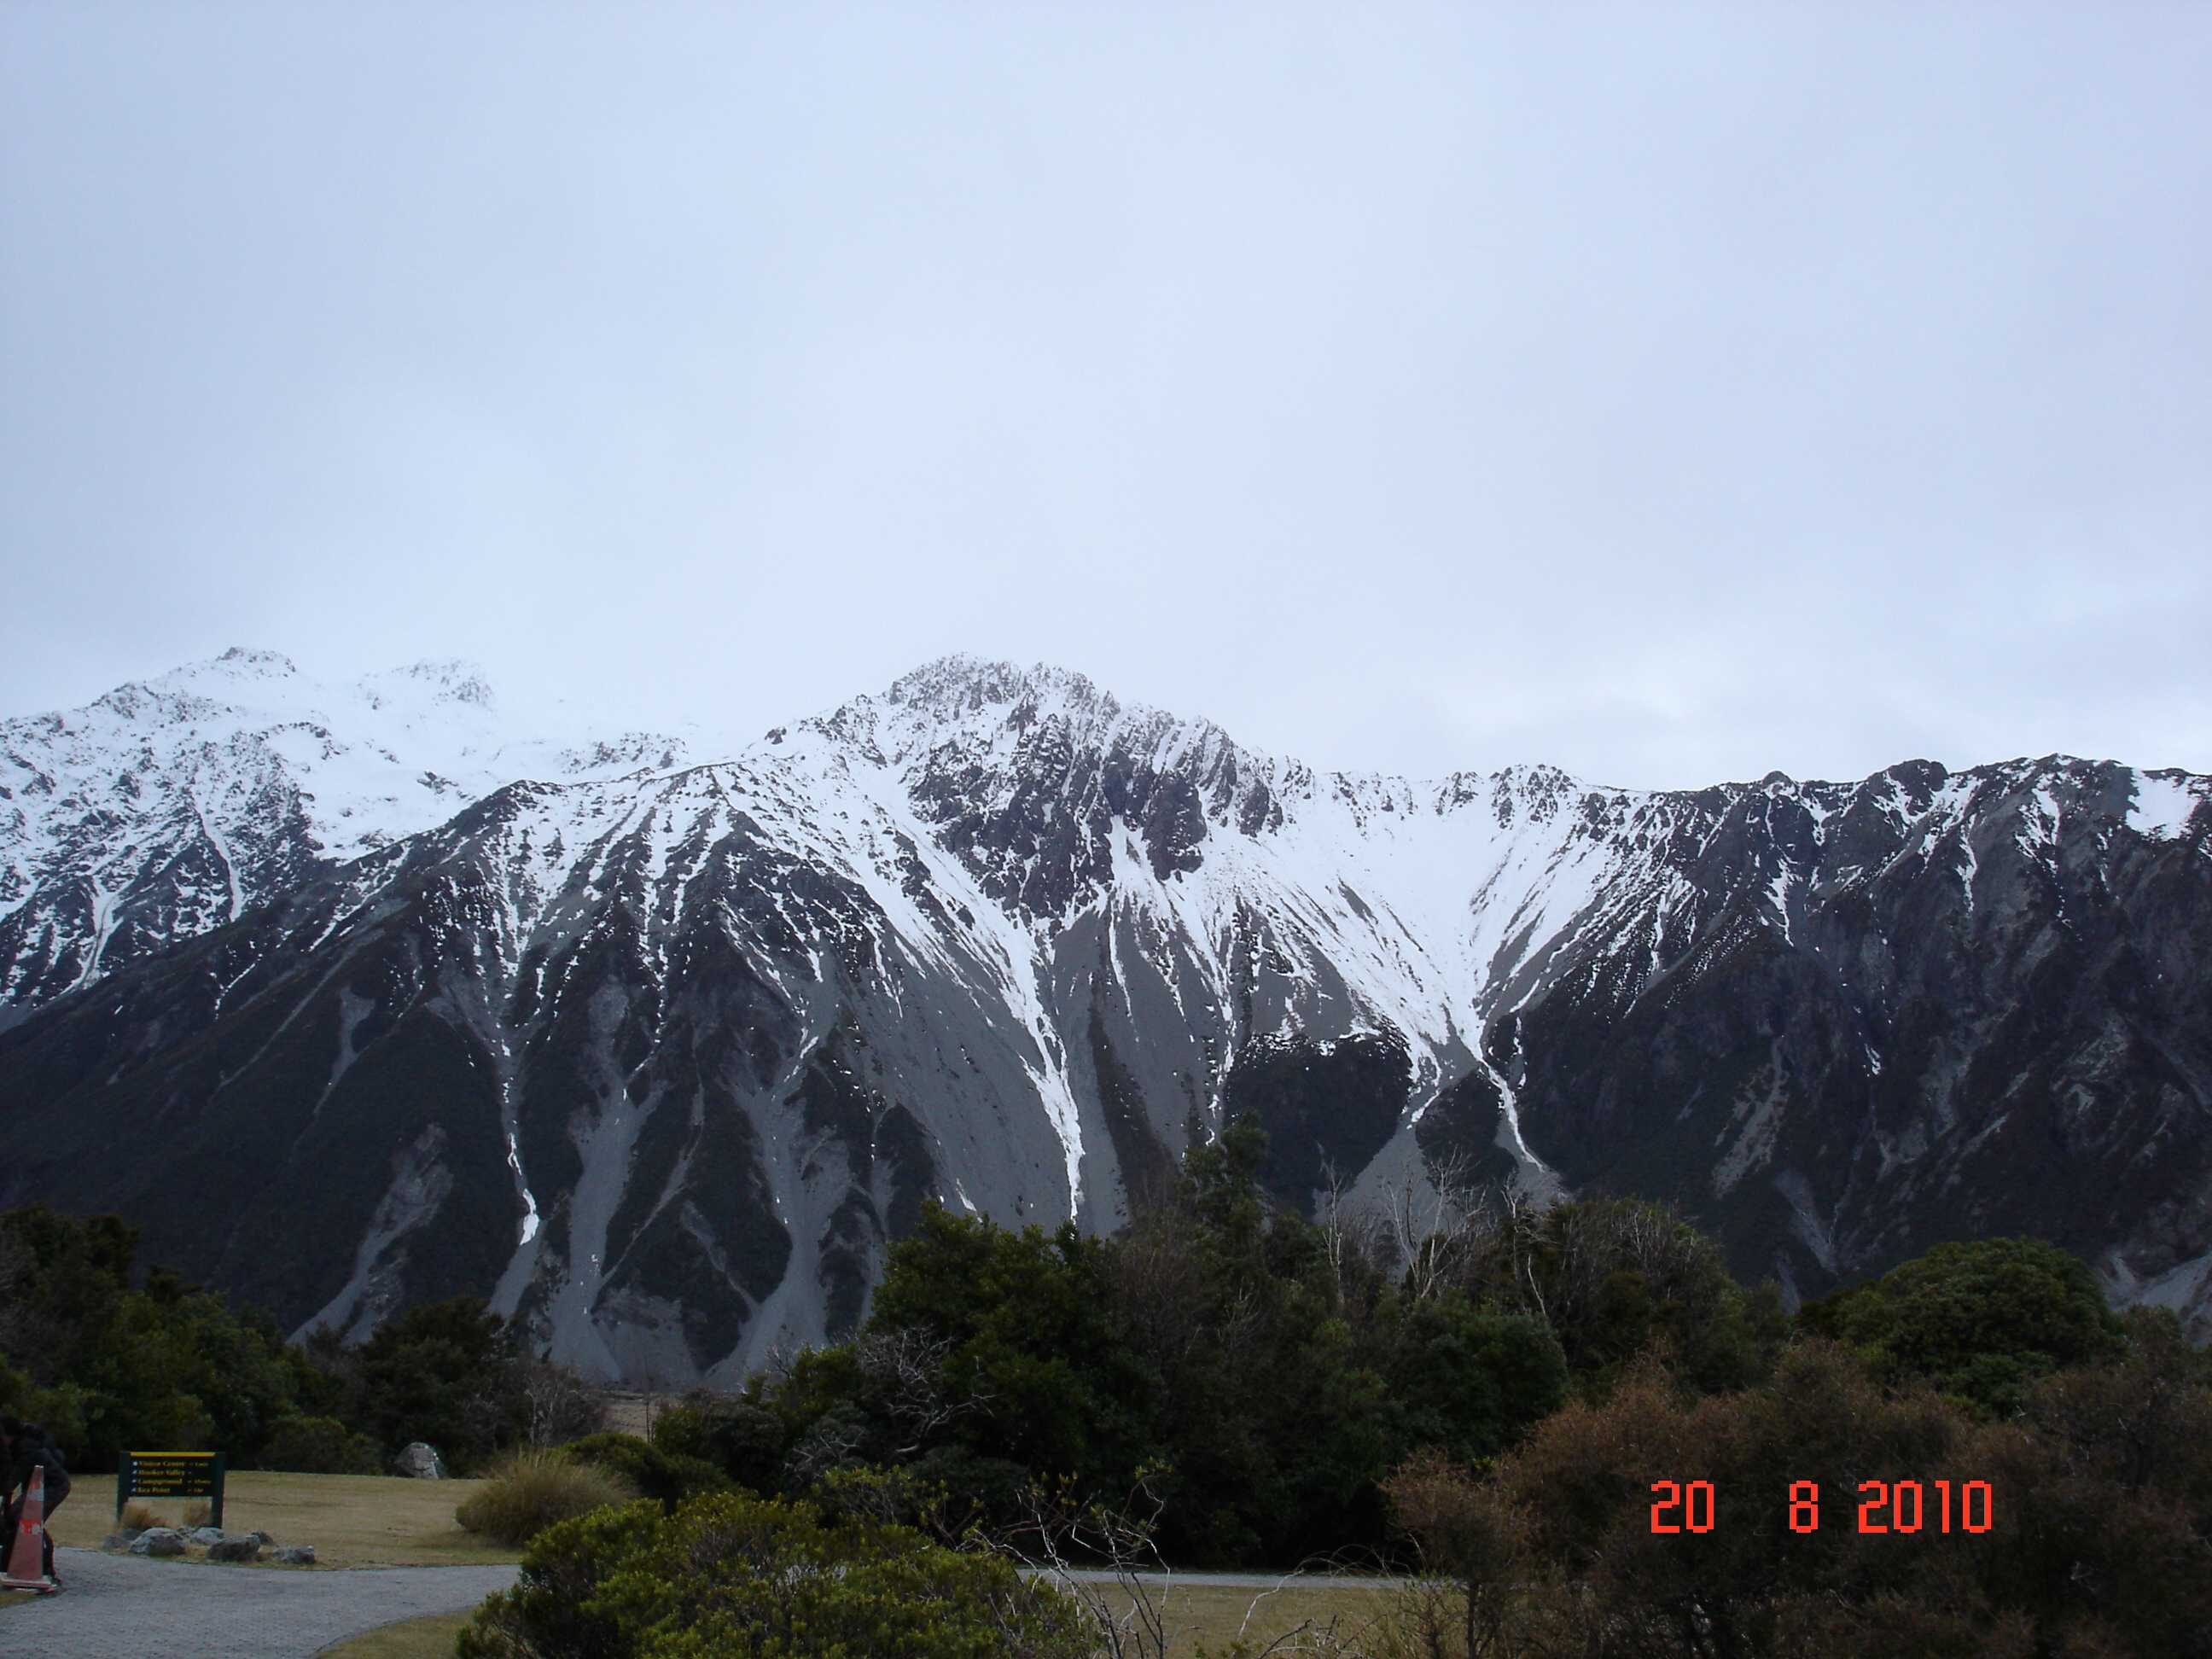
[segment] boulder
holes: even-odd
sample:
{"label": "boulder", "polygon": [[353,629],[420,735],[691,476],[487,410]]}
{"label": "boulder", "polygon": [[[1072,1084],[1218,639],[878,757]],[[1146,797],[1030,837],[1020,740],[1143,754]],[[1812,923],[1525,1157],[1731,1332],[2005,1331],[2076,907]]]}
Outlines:
{"label": "boulder", "polygon": [[252,1562],[259,1559],[262,1547],[250,1537],[223,1538],[208,1547],[207,1556],[210,1561],[229,1563]]}
{"label": "boulder", "polygon": [[272,1535],[256,1528],[246,1535],[264,1548],[273,1547],[276,1542]]}
{"label": "boulder", "polygon": [[141,1534],[128,1545],[130,1553],[158,1557],[182,1556],[188,1547],[185,1535],[174,1528],[156,1527]]}
{"label": "boulder", "polygon": [[202,1547],[209,1547],[225,1540],[226,1535],[222,1530],[211,1525],[188,1529],[184,1534],[192,1545]]}
{"label": "boulder", "polygon": [[408,1444],[395,1460],[396,1468],[401,1474],[423,1479],[447,1479],[447,1471],[441,1457],[435,1448],[425,1443],[417,1442]]}
{"label": "boulder", "polygon": [[316,1549],[311,1545],[283,1547],[275,1551],[272,1559],[278,1563],[298,1565],[313,1565],[316,1560]]}

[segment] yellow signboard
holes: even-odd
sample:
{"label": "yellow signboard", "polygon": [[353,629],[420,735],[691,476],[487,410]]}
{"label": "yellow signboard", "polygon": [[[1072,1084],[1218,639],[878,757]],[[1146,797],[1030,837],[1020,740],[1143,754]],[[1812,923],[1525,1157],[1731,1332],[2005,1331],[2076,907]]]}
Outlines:
{"label": "yellow signboard", "polygon": [[210,1499],[213,1523],[221,1528],[226,1456],[221,1452],[174,1451],[125,1451],[119,1455],[117,1487],[117,1512],[118,1522],[126,1502],[133,1498]]}

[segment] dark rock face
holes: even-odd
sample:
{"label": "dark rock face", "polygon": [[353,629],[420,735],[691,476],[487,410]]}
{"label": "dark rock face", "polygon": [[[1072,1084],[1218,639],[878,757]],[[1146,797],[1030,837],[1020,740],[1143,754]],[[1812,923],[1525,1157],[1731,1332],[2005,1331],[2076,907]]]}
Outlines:
{"label": "dark rock face", "polygon": [[[1950,777],[1929,763],[1898,769],[1854,792],[1825,840],[1807,839],[1792,814],[1768,837],[1739,805],[1685,876],[1705,893],[1747,861],[1774,874],[1769,890],[1715,906],[1680,954],[1632,991],[1603,973],[1565,973],[1522,1008],[1511,1069],[1532,1146],[1571,1182],[1668,1195],[1720,1230],[1740,1273],[1773,1273],[1808,1291],[1951,1237],[2022,1232],[2047,1237],[2100,1265],[2122,1285],[2156,1279],[2203,1254],[2212,1181],[2212,895],[2201,812],[2191,839],[2153,841],[2127,832],[2120,769],[2052,761],[2018,775]],[[1964,821],[1918,836],[1885,833],[1878,804],[1892,790],[1921,811],[1947,783],[1968,792]]]}
{"label": "dark rock face", "polygon": [[[1098,895],[1111,884],[1117,824],[1132,830],[1157,878],[1197,869],[1211,819],[1229,818],[1247,836],[1281,820],[1256,762],[1209,726],[1187,727],[1156,714],[1125,720],[1119,705],[1078,676],[1055,677],[1062,697],[1048,708],[1036,690],[1023,683],[986,682],[995,696],[1012,700],[1004,726],[1012,741],[980,756],[973,745],[950,742],[928,750],[912,785],[912,798],[943,843],[976,869],[986,894],[1031,915],[1059,915]],[[909,676],[891,695],[908,708],[944,710],[948,700]],[[970,690],[950,702],[960,713],[990,709]]]}
{"label": "dark rock face", "polygon": [[1456,1185],[1480,1185],[1513,1178],[1519,1163],[1500,1141],[1504,1118],[1502,1084],[1488,1067],[1479,1067],[1466,1073],[1443,1091],[1414,1127],[1416,1143],[1428,1168]]}
{"label": "dark rock face", "polygon": [[[712,767],[562,784],[513,782],[343,860],[315,855],[204,915],[180,903],[157,943],[59,946],[17,906],[0,938],[0,1200],[123,1212],[144,1228],[146,1252],[305,1327],[321,1320],[358,1335],[403,1304],[469,1291],[530,1320],[553,1353],[606,1375],[732,1380],[775,1347],[847,1332],[862,1317],[885,1251],[933,1200],[1006,1220],[1112,1228],[1170,1176],[1190,1139],[1249,1109],[1270,1128],[1269,1185],[1304,1206],[1331,1170],[1370,1196],[1419,1165],[1670,1197],[1723,1238],[1737,1271],[1813,1293],[1951,1237],[2033,1231],[2090,1259],[2116,1291],[2212,1316],[2212,784],[2058,758],[1954,772],[1917,761],[1854,785],[1768,781],[1668,795],[1587,789],[1546,768],[1417,784],[1316,774],[1240,749],[1212,726],[1122,707],[1075,675],[949,660]],[[287,846],[287,806],[271,799],[268,844]]]}
{"label": "dark rock face", "polygon": [[1399,1128],[1410,1091],[1412,1069],[1403,1040],[1389,1032],[1319,1042],[1302,1036],[1255,1042],[1239,1052],[1224,1082],[1222,1115],[1229,1121],[1249,1113],[1256,1116],[1270,1139],[1260,1176],[1269,1190],[1303,1212],[1310,1211],[1333,1173],[1348,1180],[1368,1167]]}

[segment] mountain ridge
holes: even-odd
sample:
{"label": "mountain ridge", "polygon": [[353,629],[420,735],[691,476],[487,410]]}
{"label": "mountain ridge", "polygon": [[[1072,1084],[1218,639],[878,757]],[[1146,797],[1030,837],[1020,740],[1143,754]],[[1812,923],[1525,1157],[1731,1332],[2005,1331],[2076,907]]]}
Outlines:
{"label": "mountain ridge", "polygon": [[[369,741],[333,728],[307,749],[247,740],[243,766],[263,784],[207,824],[190,768],[134,820],[77,757],[80,841],[21,859],[27,722],[1,722],[0,931],[0,1102],[46,1101],[82,1127],[46,1146],[4,1109],[5,1200],[46,1182],[76,1202],[145,1212],[167,1255],[302,1326],[322,1318],[358,1333],[404,1302],[469,1290],[531,1320],[552,1352],[606,1374],[733,1378],[779,1343],[832,1335],[860,1316],[884,1249],[930,1199],[999,1217],[1112,1227],[1188,1143],[1248,1103],[1280,1131],[1285,1201],[1304,1205],[1324,1159],[1370,1197],[1449,1157],[1522,1182],[1634,1189],[1679,1201],[1718,1231],[1739,1268],[1808,1294],[1958,1224],[2039,1220],[2125,1293],[2171,1299],[2201,1322],[2212,1299],[2211,779],[2057,757],[1954,771],[1909,761],[1852,783],[1766,779],[1692,792],[1595,789],[1542,766],[1427,781],[1321,771],[1243,747],[1217,726],[1121,702],[1080,674],[955,655],[744,744],[502,747],[480,677],[447,665],[396,686],[477,735],[457,770],[508,754],[568,757],[568,775],[447,789],[375,766],[376,801],[430,821],[370,842],[320,836],[314,765]],[[214,1233],[173,1196],[176,1160],[92,1160],[125,1122],[157,1128],[235,1220]],[[279,1261],[253,1242],[296,1213],[306,1192],[337,1237]],[[2047,1141],[2112,1189],[2053,1188]],[[297,671],[256,656],[224,672],[291,684]],[[207,761],[192,720],[170,754]],[[223,1156],[251,1123],[254,1157]]]}

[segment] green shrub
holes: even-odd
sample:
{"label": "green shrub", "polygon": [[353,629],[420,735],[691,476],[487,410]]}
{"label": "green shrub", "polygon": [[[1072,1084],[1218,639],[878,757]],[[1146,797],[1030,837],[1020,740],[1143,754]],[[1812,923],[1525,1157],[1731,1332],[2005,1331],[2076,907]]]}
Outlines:
{"label": "green shrub", "polygon": [[787,1449],[784,1425],[775,1413],[750,1401],[711,1400],[703,1396],[660,1413],[653,1427],[652,1442],[656,1448],[672,1455],[696,1457],[719,1468],[732,1482],[763,1495],[774,1494],[781,1482]]}
{"label": "green shrub", "polygon": [[622,1506],[598,1510],[550,1528],[526,1547],[516,1587],[490,1596],[457,1639],[459,1659],[622,1659],[635,1651],[635,1632],[625,1632],[616,1610],[601,1599],[600,1590],[617,1577],[653,1556],[666,1523],[656,1503],[641,1500]]}
{"label": "green shrub", "polygon": [[455,1517],[460,1527],[509,1545],[522,1545],[554,1524],[636,1498],[635,1489],[625,1478],[599,1464],[572,1461],[557,1450],[528,1449],[512,1453],[493,1466],[484,1485],[458,1508]]}
{"label": "green shrub", "polygon": [[2122,1322],[2111,1311],[2094,1273],[2081,1261],[2047,1241],[2028,1238],[1996,1238],[1941,1244],[1874,1281],[1801,1309],[1800,1324],[1809,1332],[1844,1340],[1868,1359],[1884,1380],[1896,1384],[1923,1381],[1966,1403],[1984,1419],[2008,1419],[2018,1413],[2036,1381],[2063,1368],[2111,1363],[2127,1348]]}
{"label": "green shrub", "polygon": [[663,1407],[654,1417],[649,1430],[650,1442],[657,1448],[678,1455],[708,1456],[712,1419],[702,1405],[683,1404]]}
{"label": "green shrub", "polygon": [[591,1435],[571,1442],[562,1449],[571,1460],[608,1469],[627,1480],[641,1496],[659,1501],[665,1513],[673,1513],[678,1504],[690,1498],[726,1489],[729,1484],[720,1470],[701,1457],[671,1453],[636,1436],[612,1432]]}
{"label": "green shrub", "polygon": [[71,1218],[33,1207],[0,1213],[0,1344],[27,1374],[33,1392],[69,1395],[69,1400],[30,1402],[77,1474],[113,1469],[116,1451],[124,1446],[221,1447],[244,1468],[258,1455],[271,1423],[299,1407],[293,1390],[298,1370],[276,1325],[257,1312],[231,1310],[221,1296],[195,1289],[158,1263],[137,1270],[135,1231],[116,1218]]}
{"label": "green shrub", "polygon": [[905,1468],[919,1486],[939,1492],[939,1523],[955,1535],[976,1524],[993,1531],[1005,1531],[1017,1525],[1027,1514],[1030,1489],[1037,1478],[1030,1469],[1010,1460],[977,1455],[963,1448],[947,1446],[933,1449]]}
{"label": "green shrub", "polygon": [[[66,1452],[86,1444],[89,1437],[91,1412],[98,1402],[86,1389],[66,1383],[53,1388],[32,1389],[21,1416],[41,1425],[49,1441]],[[180,1440],[167,1443],[183,1448],[194,1448],[200,1443]]]}
{"label": "green shrub", "polygon": [[830,1525],[813,1506],[724,1493],[692,1500],[665,1520],[648,1502],[597,1512],[549,1529],[526,1550],[517,1588],[490,1598],[459,1639],[461,1659],[716,1659],[730,1654],[775,1654],[781,1659],[845,1659],[848,1655],[897,1654],[903,1659],[1085,1659],[1092,1650],[1088,1618],[1073,1601],[1048,1586],[1026,1581],[1004,1559],[936,1547],[912,1530],[853,1516]]}
{"label": "green shrub", "polygon": [[29,1378],[26,1373],[9,1365],[3,1356],[0,1356],[0,1415],[23,1415],[32,1387]]}
{"label": "green shrub", "polygon": [[522,1334],[473,1298],[462,1297],[411,1308],[385,1322],[357,1349],[329,1351],[345,1374],[349,1398],[342,1415],[392,1450],[418,1439],[437,1446],[451,1470],[473,1475],[483,1470],[499,1450],[526,1438],[532,1420]]}
{"label": "green shrub", "polygon": [[381,1462],[376,1443],[368,1436],[353,1433],[334,1418],[294,1414],[279,1419],[272,1427],[259,1461],[264,1468],[289,1472],[341,1474],[373,1474],[380,1472]]}
{"label": "green shrub", "polygon": [[[2021,1419],[1995,1425],[1925,1389],[1887,1390],[1848,1347],[1809,1338],[1784,1351],[1771,1384],[1687,1402],[1664,1367],[1647,1360],[1624,1375],[1606,1402],[1571,1401],[1480,1478],[1438,1454],[1411,1460],[1389,1483],[1394,1508],[1428,1569],[1457,1585],[1458,1634],[1427,1652],[1765,1655],[1819,1659],[1878,1653],[1945,1659],[2212,1657],[2212,1390],[2174,1376],[2178,1323],[2131,1319],[2132,1351],[2118,1364],[2064,1370],[2032,1388]],[[1714,1523],[1668,1538],[1696,1512],[1689,1482],[1704,1485]],[[1967,1531],[1965,1493],[1982,1489],[1985,1530]],[[1909,1487],[1916,1539],[1902,1539]]]}

